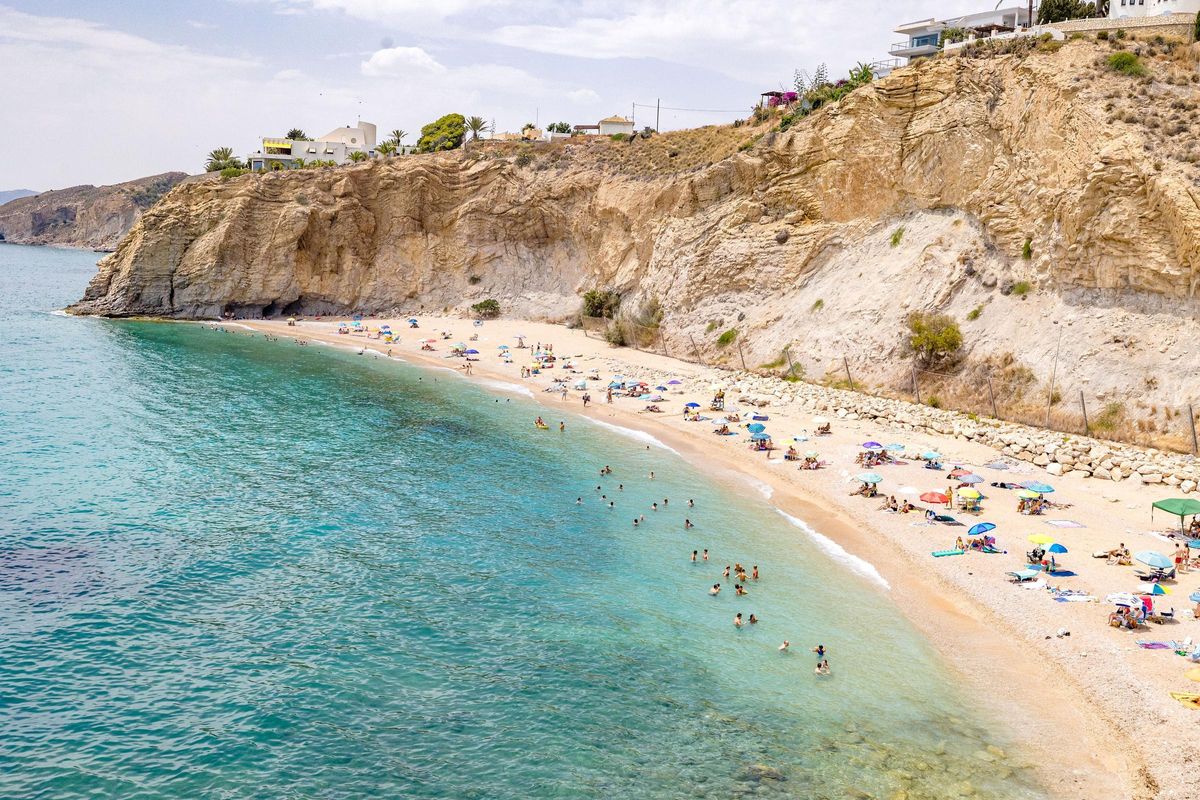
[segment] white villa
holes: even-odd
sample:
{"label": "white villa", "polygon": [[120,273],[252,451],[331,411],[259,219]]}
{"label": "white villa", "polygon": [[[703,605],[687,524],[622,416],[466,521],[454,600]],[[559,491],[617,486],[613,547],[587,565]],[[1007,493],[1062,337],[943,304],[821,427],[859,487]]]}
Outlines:
{"label": "white villa", "polygon": [[1109,0],[1109,19],[1119,19],[1129,17],[1146,17],[1177,13],[1188,13],[1193,14],[1200,13],[1200,0]]}
{"label": "white villa", "polygon": [[[889,50],[890,55],[909,60],[934,55],[941,50],[940,39],[942,31],[948,29],[962,29],[978,38],[985,38],[997,33],[1007,33],[1017,29],[1029,27],[1029,11],[1027,6],[1013,6],[942,20],[932,18],[904,24],[896,28],[894,32],[908,37],[903,41],[893,44]],[[1181,3],[1188,0],[1172,0]],[[1115,3],[1121,0],[1110,0]]]}
{"label": "white villa", "polygon": [[364,152],[368,158],[375,158],[376,136],[376,124],[359,120],[354,127],[348,126],[336,129],[314,140],[293,140],[280,137],[262,137],[260,150],[246,157],[249,168],[253,170],[275,170],[292,168],[300,163],[320,160],[333,161],[339,165],[349,163],[353,152]]}
{"label": "white villa", "polygon": [[610,135],[621,134],[632,135],[634,132],[634,121],[622,116],[615,115],[600,120],[598,126],[600,135]]}

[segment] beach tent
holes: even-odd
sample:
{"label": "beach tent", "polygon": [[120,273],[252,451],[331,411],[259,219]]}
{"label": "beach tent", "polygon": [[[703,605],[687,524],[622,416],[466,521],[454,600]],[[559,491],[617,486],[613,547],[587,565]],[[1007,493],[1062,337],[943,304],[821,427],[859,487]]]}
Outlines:
{"label": "beach tent", "polygon": [[1184,528],[1184,517],[1200,514],[1200,501],[1184,498],[1172,498],[1157,501],[1152,504],[1152,519],[1153,517],[1153,509],[1157,508],[1170,514],[1178,516],[1180,520],[1181,532]]}
{"label": "beach tent", "polygon": [[1051,544],[1047,547],[1048,552],[1056,554],[1066,554],[1070,551],[1063,545],[1056,542]]}

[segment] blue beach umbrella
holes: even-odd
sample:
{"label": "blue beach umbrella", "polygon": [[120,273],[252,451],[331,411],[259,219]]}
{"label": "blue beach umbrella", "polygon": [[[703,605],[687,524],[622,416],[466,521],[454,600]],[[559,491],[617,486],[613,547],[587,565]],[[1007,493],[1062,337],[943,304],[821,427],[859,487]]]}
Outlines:
{"label": "blue beach umbrella", "polygon": [[664,386],[657,386],[655,387],[656,391],[667,391],[667,388]]}
{"label": "blue beach umbrella", "polygon": [[765,429],[765,425],[758,423],[752,423],[747,426],[747,430],[753,433],[762,433]]}
{"label": "blue beach umbrella", "polygon": [[1060,554],[1064,554],[1068,553],[1068,549],[1061,544],[1057,543],[1053,543],[1047,548],[1049,553]]}
{"label": "blue beach umbrella", "polygon": [[685,407],[690,408],[699,408],[701,404],[694,402],[690,402],[685,405]]}
{"label": "blue beach umbrella", "polygon": [[921,454],[922,459],[934,461],[939,459],[942,457],[941,454],[935,451],[927,451]]}
{"label": "blue beach umbrella", "polygon": [[983,535],[984,534],[995,529],[996,525],[989,522],[982,522],[971,527],[968,532],[968,536],[974,537]]}
{"label": "blue beach umbrella", "polygon": [[465,352],[468,354],[479,354],[479,350],[471,348],[473,349],[467,349]]}
{"label": "blue beach umbrella", "polygon": [[1054,493],[1054,489],[1051,485],[1038,481],[1032,480],[1021,483],[1020,485],[1025,488],[1040,494]]}
{"label": "blue beach umbrella", "polygon": [[682,382],[678,380],[674,379],[669,381],[668,380],[668,385],[682,385]]}
{"label": "blue beach umbrella", "polygon": [[886,445],[884,449],[893,452],[897,452],[905,450],[905,445],[898,443],[893,443]]}
{"label": "blue beach umbrella", "polygon": [[1163,554],[1153,551],[1143,551],[1135,554],[1136,560],[1150,567],[1160,569],[1169,569],[1173,564],[1172,560]]}
{"label": "blue beach umbrella", "polygon": [[879,484],[884,479],[879,474],[871,472],[866,472],[855,476],[855,479],[864,483],[871,484]]}
{"label": "blue beach umbrella", "polygon": [[417,323],[417,319],[415,318],[411,318],[407,320],[409,324]]}
{"label": "blue beach umbrella", "polygon": [[609,384],[608,388],[621,388],[622,384],[618,382],[614,381]]}
{"label": "blue beach umbrella", "polygon": [[870,449],[882,449],[883,446],[879,443],[874,441],[868,441],[862,445],[863,448]]}
{"label": "blue beach umbrella", "polygon": [[1200,549],[1200,539],[1194,539],[1189,541],[1187,547],[1193,549]]}
{"label": "blue beach umbrella", "polygon": [[511,348],[507,345],[503,345],[498,346],[498,349],[503,350],[507,350]]}
{"label": "blue beach umbrella", "polygon": [[760,433],[753,433],[750,438],[754,441],[765,441],[770,440],[771,437],[768,434],[759,432]]}
{"label": "blue beach umbrella", "polygon": [[1196,591],[1189,596],[1189,600],[1193,602],[1200,603],[1200,591]]}
{"label": "blue beach umbrella", "polygon": [[972,474],[967,474],[959,478],[960,482],[971,484],[983,483],[984,479],[978,475]]}

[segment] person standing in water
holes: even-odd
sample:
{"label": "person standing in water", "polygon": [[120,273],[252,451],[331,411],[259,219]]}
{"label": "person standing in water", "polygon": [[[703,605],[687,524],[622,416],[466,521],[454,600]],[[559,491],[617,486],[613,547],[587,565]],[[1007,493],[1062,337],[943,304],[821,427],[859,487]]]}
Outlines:
{"label": "person standing in water", "polygon": [[694,563],[698,562],[697,561],[698,551],[694,549],[691,555],[691,561]]}
{"label": "person standing in water", "polygon": [[703,561],[707,562],[709,559],[708,550],[706,547],[703,551]]}
{"label": "person standing in water", "polygon": [[784,640],[778,649],[781,652],[789,652],[790,645],[790,641]]}
{"label": "person standing in water", "polygon": [[734,620],[734,625],[739,628],[743,626],[742,614],[740,612],[735,615]]}

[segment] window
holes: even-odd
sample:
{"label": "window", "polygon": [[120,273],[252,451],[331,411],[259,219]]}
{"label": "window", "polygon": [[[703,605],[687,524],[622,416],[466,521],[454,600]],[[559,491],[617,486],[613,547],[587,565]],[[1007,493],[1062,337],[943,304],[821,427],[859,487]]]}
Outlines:
{"label": "window", "polygon": [[307,149],[307,153],[310,154],[316,154],[318,151],[316,147],[310,147],[308,148]]}
{"label": "window", "polygon": [[935,46],[937,45],[940,39],[940,34],[932,34],[923,36],[913,37],[910,41],[910,47]]}
{"label": "window", "polygon": [[351,141],[351,144],[355,144],[357,139],[352,137],[350,141]]}

